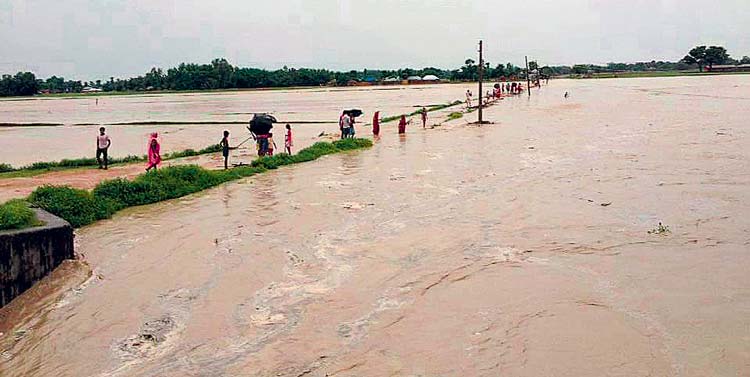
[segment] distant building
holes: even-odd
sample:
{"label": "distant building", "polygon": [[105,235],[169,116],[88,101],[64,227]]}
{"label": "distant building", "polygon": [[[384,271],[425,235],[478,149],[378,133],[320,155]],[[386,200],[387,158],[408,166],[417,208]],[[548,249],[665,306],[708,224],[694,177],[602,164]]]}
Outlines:
{"label": "distant building", "polygon": [[410,76],[406,78],[407,83],[410,84],[419,84],[423,83],[423,81],[421,77],[419,76]]}
{"label": "distant building", "polygon": [[422,81],[425,83],[437,83],[441,81],[440,78],[434,75],[424,75],[426,76],[422,77]]}
{"label": "distant building", "polygon": [[89,93],[102,92],[103,90],[99,88],[95,88],[87,86],[80,91],[83,93]]}
{"label": "distant building", "polygon": [[705,70],[707,72],[750,72],[750,64],[743,64],[739,65],[715,65],[712,67],[706,67]]}
{"label": "distant building", "polygon": [[387,77],[389,78],[386,78],[381,82],[385,85],[397,85],[401,83],[401,81],[399,78],[393,77]]}

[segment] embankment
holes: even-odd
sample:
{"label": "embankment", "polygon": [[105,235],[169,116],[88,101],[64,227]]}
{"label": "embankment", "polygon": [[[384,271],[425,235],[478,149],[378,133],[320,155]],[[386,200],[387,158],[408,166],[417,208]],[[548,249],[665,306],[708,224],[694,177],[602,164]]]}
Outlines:
{"label": "embankment", "polygon": [[47,275],[65,260],[73,258],[73,229],[68,222],[40,209],[35,209],[37,218],[43,225],[24,229],[0,231],[0,307],[5,305]]}

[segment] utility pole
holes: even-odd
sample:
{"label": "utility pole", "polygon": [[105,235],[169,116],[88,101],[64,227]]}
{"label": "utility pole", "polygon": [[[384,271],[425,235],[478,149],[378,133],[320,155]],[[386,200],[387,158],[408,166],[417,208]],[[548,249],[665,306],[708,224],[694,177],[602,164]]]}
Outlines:
{"label": "utility pole", "polygon": [[481,39],[479,42],[479,63],[478,72],[479,88],[479,92],[477,97],[479,101],[478,116],[478,123],[481,125],[483,122],[483,105],[482,101],[483,95],[483,88],[482,90],[484,68],[483,55],[483,43]]}
{"label": "utility pole", "polygon": [[531,96],[530,85],[530,74],[528,60],[528,56],[525,56],[526,71],[527,85],[528,96],[530,97]]}

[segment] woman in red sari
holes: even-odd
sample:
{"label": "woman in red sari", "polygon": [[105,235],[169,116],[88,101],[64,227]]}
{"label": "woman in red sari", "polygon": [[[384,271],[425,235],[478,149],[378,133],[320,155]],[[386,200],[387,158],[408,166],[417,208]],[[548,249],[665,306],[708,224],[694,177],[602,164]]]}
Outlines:
{"label": "woman in red sari", "polygon": [[380,131],[380,122],[379,111],[376,111],[373,118],[372,127],[372,131],[373,135],[378,136]]}
{"label": "woman in red sari", "polygon": [[401,134],[405,134],[406,130],[406,126],[408,123],[406,120],[406,119],[405,115],[402,115],[399,122],[398,129],[398,133]]}

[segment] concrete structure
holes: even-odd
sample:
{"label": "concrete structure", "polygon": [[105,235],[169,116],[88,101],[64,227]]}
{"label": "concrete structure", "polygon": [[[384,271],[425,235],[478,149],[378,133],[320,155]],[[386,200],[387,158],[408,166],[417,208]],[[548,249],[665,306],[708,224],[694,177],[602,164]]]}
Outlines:
{"label": "concrete structure", "polygon": [[35,209],[38,219],[45,224],[41,226],[20,230],[0,231],[0,307],[4,306],[44,277],[65,260],[74,258],[73,229],[69,223],[53,215],[41,210]]}

